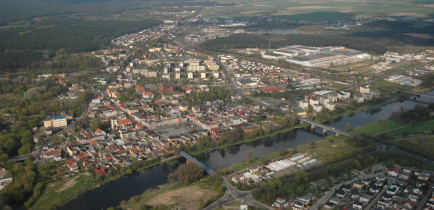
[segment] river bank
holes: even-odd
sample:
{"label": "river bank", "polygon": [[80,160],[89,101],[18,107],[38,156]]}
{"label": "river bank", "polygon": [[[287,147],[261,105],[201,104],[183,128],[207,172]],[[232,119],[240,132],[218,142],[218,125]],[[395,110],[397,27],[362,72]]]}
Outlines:
{"label": "river bank", "polygon": [[[100,177],[95,179],[87,172],[79,174],[73,177],[67,178],[67,180],[61,180],[47,183],[44,192],[32,208],[55,207],[60,207],[77,198],[80,194],[97,189],[103,186],[126,176],[134,176],[134,175],[120,168],[114,176],[110,176],[108,175],[103,178]],[[202,150],[191,152],[191,154],[195,155],[211,151],[239,145],[282,134],[301,127],[301,125],[296,125],[298,126],[280,129],[271,133],[235,142],[229,142],[225,144],[213,146]],[[180,158],[181,156],[177,155],[175,156],[167,157],[160,160],[158,159],[153,163],[140,166],[134,170],[136,174],[153,167],[171,162]],[[65,187],[65,184],[72,179],[78,180],[77,183],[81,183],[70,187]],[[64,188],[64,191],[59,189]]]}
{"label": "river bank", "polygon": [[[135,174],[121,177],[98,188],[78,194],[75,199],[63,206],[62,209],[75,209],[78,207],[98,209],[113,206],[117,206],[121,200],[125,200],[135,195],[141,194],[148,189],[167,182],[167,178],[168,174],[174,171],[184,159],[177,159],[170,164],[163,163],[147,168]],[[322,139],[321,130],[315,134],[309,133],[300,129],[288,128],[269,135],[268,133],[267,138],[259,137],[234,143],[232,146],[226,145],[218,145],[212,148],[208,148],[206,152],[195,152],[197,158],[206,165],[214,169],[219,169],[238,164],[240,162],[246,160],[246,151],[253,150],[256,157],[267,155],[280,150],[282,148],[289,148],[303,144],[307,144]],[[415,102],[406,101],[404,102],[397,102],[384,106],[384,102],[373,105],[363,108],[379,107],[373,111],[360,112],[350,116],[345,116],[336,118],[329,123],[338,128],[343,128],[345,123],[350,122],[356,127],[362,125],[375,121],[387,118],[393,110],[399,110],[399,106],[410,107],[414,107]],[[122,196],[118,195],[112,195],[115,192],[122,192]],[[297,125],[298,128],[304,125]]]}

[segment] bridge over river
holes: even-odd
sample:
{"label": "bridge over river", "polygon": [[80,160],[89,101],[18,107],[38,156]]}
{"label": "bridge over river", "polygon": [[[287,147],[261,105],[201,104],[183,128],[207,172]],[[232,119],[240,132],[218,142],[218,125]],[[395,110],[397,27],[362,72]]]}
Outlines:
{"label": "bridge over river", "polygon": [[242,203],[246,203],[256,207],[256,208],[263,209],[271,209],[269,210],[273,209],[259,202],[254,199],[253,198],[250,191],[240,191],[233,186],[229,183],[227,182],[225,178],[218,175],[215,171],[199,161],[195,158],[190,155],[186,152],[182,150],[180,150],[177,152],[188,160],[205,170],[208,174],[212,175],[216,175],[220,177],[227,190],[225,194],[222,198],[205,208],[203,209],[206,210],[211,210],[219,207],[224,204],[237,200],[238,200]]}

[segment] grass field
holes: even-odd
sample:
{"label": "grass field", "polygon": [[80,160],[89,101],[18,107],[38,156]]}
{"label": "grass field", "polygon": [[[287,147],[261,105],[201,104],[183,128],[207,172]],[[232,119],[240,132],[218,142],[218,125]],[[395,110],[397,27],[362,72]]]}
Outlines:
{"label": "grass field", "polygon": [[83,175],[78,175],[80,176],[71,177],[64,179],[48,184],[48,185],[41,196],[32,208],[33,209],[51,209],[51,207],[60,206],[64,205],[69,201],[76,197],[79,193],[83,192],[83,190],[98,186],[95,181],[91,176]]}
{"label": "grass field", "polygon": [[381,80],[372,84],[371,86],[376,89],[391,89],[408,90],[412,88],[413,87],[398,84],[383,80]]}
{"label": "grass field", "polygon": [[413,125],[408,125],[396,122],[389,120],[380,121],[374,122],[365,126],[359,127],[353,130],[353,133],[358,134],[362,134],[377,135],[383,133],[393,136],[400,136],[406,134],[420,134],[434,129],[434,120],[430,120]]}
{"label": "grass field", "polygon": [[402,149],[422,155],[430,159],[434,159],[434,153],[431,151],[434,147],[434,135],[429,135],[431,136],[419,136],[403,138],[399,138],[391,140],[389,140],[383,141],[387,144],[389,144]]}
{"label": "grass field", "polygon": [[368,124],[368,125],[356,128],[353,131],[353,133],[358,134],[366,134],[373,135],[378,134],[383,132],[401,127],[406,125],[400,123],[389,120],[381,120],[383,121],[379,121]]}

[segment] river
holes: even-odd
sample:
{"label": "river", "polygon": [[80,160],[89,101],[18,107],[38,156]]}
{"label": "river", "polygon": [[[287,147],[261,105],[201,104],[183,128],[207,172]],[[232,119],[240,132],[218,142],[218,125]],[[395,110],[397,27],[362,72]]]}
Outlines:
{"label": "river", "polygon": [[[155,166],[133,175],[123,177],[94,190],[88,191],[81,194],[75,199],[59,209],[73,210],[80,209],[100,209],[118,205],[123,200],[127,200],[131,197],[142,193],[148,189],[167,183],[167,177],[172,172],[185,160],[182,158],[170,163],[166,163]],[[216,170],[222,168],[233,165],[247,159],[246,152],[253,149],[255,156],[263,156],[278,151],[283,148],[289,148],[308,143],[322,139],[320,127],[314,133],[310,133],[302,129],[297,129],[271,137],[256,141],[206,152],[196,156],[201,161],[208,166]],[[386,105],[376,109],[360,112],[353,115],[341,117],[328,123],[337,128],[343,129],[346,123],[351,123],[353,127],[361,126],[373,122],[387,119],[392,112],[396,112],[402,109],[411,109],[418,103],[410,101],[398,102]],[[420,100],[434,102],[433,98],[420,97]],[[428,94],[433,94],[433,90]]]}

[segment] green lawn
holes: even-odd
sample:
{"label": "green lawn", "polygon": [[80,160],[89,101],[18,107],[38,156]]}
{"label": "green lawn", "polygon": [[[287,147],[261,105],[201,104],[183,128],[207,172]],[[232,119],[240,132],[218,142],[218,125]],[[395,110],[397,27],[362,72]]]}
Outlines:
{"label": "green lawn", "polygon": [[379,134],[379,133],[394,129],[404,126],[404,124],[403,124],[389,120],[381,120],[383,121],[379,121],[371,123],[367,125],[356,128],[352,131],[353,133],[358,134],[367,134],[372,135]]}
{"label": "green lawn", "polygon": [[372,87],[376,89],[393,89],[408,90],[412,88],[409,86],[402,85],[383,80],[381,80],[372,84]]}
{"label": "green lawn", "polygon": [[406,134],[418,134],[426,132],[424,131],[429,131],[434,129],[434,120],[430,120],[413,125],[407,125],[389,120],[384,120],[382,121],[377,121],[361,127],[359,127],[353,130],[353,133],[358,134],[364,134],[375,135],[383,133],[393,136],[400,136]]}

